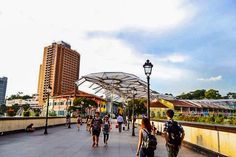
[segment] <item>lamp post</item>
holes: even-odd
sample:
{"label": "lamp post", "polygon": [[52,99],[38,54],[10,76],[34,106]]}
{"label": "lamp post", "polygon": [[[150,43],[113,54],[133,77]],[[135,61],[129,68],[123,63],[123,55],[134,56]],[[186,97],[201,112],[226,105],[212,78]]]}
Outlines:
{"label": "lamp post", "polygon": [[[69,112],[69,117],[70,115],[69,119],[68,128],[71,128],[71,124],[70,126],[71,122],[71,114],[70,110],[71,106],[71,99],[70,101],[69,110],[68,108]],[[69,98],[70,100],[70,97]]]}
{"label": "lamp post", "polygon": [[135,119],[134,115],[135,101],[135,95],[137,94],[137,90],[134,88],[132,91],[133,97],[133,101],[132,114],[133,118],[132,129],[132,136],[135,136]]}
{"label": "lamp post", "polygon": [[48,121],[48,113],[49,101],[49,97],[52,90],[53,89],[49,86],[47,90],[47,100],[46,113],[46,118],[45,129],[44,133],[45,135],[49,133],[47,131]]}
{"label": "lamp post", "polygon": [[150,118],[150,76],[152,72],[152,67],[153,67],[152,63],[148,60],[146,60],[145,64],[143,66],[145,74],[147,77],[147,85],[148,83],[147,91],[148,89],[147,98],[147,116],[149,120]]}

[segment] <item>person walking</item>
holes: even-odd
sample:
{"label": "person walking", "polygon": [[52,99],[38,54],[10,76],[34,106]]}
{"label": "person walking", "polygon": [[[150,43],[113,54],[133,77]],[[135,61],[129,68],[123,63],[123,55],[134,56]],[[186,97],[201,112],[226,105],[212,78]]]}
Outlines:
{"label": "person walking", "polygon": [[87,131],[90,132],[91,135],[91,131],[90,127],[91,129],[92,116],[90,114],[88,117],[86,128]]}
{"label": "person walking", "polygon": [[184,131],[181,125],[177,122],[173,120],[174,115],[174,111],[170,109],[169,108],[166,113],[168,120],[165,124],[164,127],[164,135],[166,142],[166,146],[168,154],[168,157],[177,157],[178,153],[185,135]]}
{"label": "person walking", "polygon": [[78,132],[80,130],[81,122],[82,124],[82,119],[80,115],[78,115],[77,120],[77,124]]}
{"label": "person walking", "polygon": [[69,112],[66,116],[66,125],[69,129],[70,128],[71,118]]}
{"label": "person walking", "polygon": [[119,114],[118,118],[117,116],[117,121],[120,134],[122,130],[122,126],[124,119],[123,121],[123,117]]}
{"label": "person walking", "polygon": [[154,122],[152,122],[152,134],[155,135],[156,135],[157,131],[157,127],[156,129]]}
{"label": "person walking", "polygon": [[106,147],[109,138],[109,134],[111,127],[110,120],[109,122],[109,117],[107,115],[104,117],[103,125],[103,129],[104,139],[104,143]]}
{"label": "person walking", "polygon": [[98,147],[100,133],[101,131],[102,123],[103,123],[101,118],[100,117],[100,113],[98,112],[95,113],[95,117],[92,121],[91,124],[92,130],[93,142],[92,147]]}
{"label": "person walking", "polygon": [[155,136],[151,134],[152,130],[152,127],[148,118],[143,118],[141,124],[141,129],[139,131],[139,139],[136,153],[136,157],[154,157],[154,152],[156,148],[157,143],[156,138]]}

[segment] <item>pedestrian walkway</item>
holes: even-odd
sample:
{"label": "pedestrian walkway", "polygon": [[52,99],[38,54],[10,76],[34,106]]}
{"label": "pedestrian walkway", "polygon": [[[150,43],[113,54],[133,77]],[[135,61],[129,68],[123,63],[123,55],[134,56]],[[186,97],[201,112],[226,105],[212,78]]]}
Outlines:
{"label": "pedestrian walkway", "polygon": [[[113,126],[108,143],[108,146],[104,146],[103,142],[103,138],[102,134],[101,134],[98,148],[91,148],[92,143],[91,136],[85,129],[85,125],[82,126],[80,131],[77,130],[76,125],[72,125],[71,129],[66,128],[65,126],[61,126],[47,129],[49,134],[45,136],[43,133],[43,130],[38,130],[32,133],[18,133],[10,135],[4,136],[0,136],[0,157],[135,157],[137,141],[138,140],[137,136],[133,137],[131,136],[131,132],[126,131],[119,133],[117,129]],[[158,136],[158,141],[159,141],[157,149],[155,153],[155,157],[166,157],[167,155],[166,150],[164,145],[164,141],[162,137]],[[203,157],[203,155],[198,154],[186,148],[182,148],[180,152],[179,157]]]}

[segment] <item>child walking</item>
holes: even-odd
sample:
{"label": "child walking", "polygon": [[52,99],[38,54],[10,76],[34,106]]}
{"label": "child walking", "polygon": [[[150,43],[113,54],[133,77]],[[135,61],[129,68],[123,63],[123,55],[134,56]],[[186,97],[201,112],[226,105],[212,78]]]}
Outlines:
{"label": "child walking", "polygon": [[106,115],[104,118],[103,127],[104,141],[105,146],[106,146],[109,138],[109,134],[110,130],[111,126],[110,128],[111,125],[110,124],[109,117]]}

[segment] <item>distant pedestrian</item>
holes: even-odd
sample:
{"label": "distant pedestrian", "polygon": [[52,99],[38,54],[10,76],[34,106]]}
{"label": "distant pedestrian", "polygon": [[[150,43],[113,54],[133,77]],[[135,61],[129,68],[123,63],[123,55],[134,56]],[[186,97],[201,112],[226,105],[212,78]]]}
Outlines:
{"label": "distant pedestrian", "polygon": [[165,124],[164,127],[164,133],[166,142],[166,146],[168,154],[168,157],[177,157],[178,153],[185,135],[184,131],[181,125],[177,122],[173,120],[174,115],[174,111],[170,109],[166,111],[166,113],[168,120]]}
{"label": "distant pedestrian", "polygon": [[82,119],[80,115],[78,115],[77,120],[77,124],[78,132],[80,129],[80,127],[82,123]]}
{"label": "distant pedestrian", "polygon": [[69,112],[66,116],[66,125],[69,129],[70,128],[71,118]]}
{"label": "distant pedestrian", "polygon": [[152,130],[152,127],[148,118],[143,118],[141,124],[141,129],[139,131],[139,140],[137,148],[136,157],[154,157],[154,152],[156,148],[157,142],[157,140],[155,136],[151,134]]}
{"label": "distant pedestrian", "polygon": [[154,136],[157,132],[157,128],[155,126],[154,122],[152,122],[152,133]]}
{"label": "distant pedestrian", "polygon": [[111,118],[110,114],[107,114],[110,124],[112,124]]}
{"label": "distant pedestrian", "polygon": [[104,143],[106,146],[109,138],[109,134],[111,127],[110,120],[109,122],[109,117],[106,115],[104,118],[103,125],[103,129],[104,139]]}
{"label": "distant pedestrian", "polygon": [[119,114],[119,117],[118,115],[117,120],[119,131],[120,133],[122,130],[122,125],[124,121],[122,116]]}
{"label": "distant pedestrian", "polygon": [[99,117],[100,115],[100,113],[98,112],[95,113],[95,118],[92,120],[91,125],[92,129],[93,141],[92,147],[98,147],[100,133],[101,131],[102,123],[103,123],[101,118]]}
{"label": "distant pedestrian", "polygon": [[33,127],[34,124],[32,123],[26,127],[26,132],[34,132],[35,129]]}
{"label": "distant pedestrian", "polygon": [[93,119],[91,115],[89,115],[87,121],[86,130],[90,132],[91,134],[91,127],[92,119]]}

